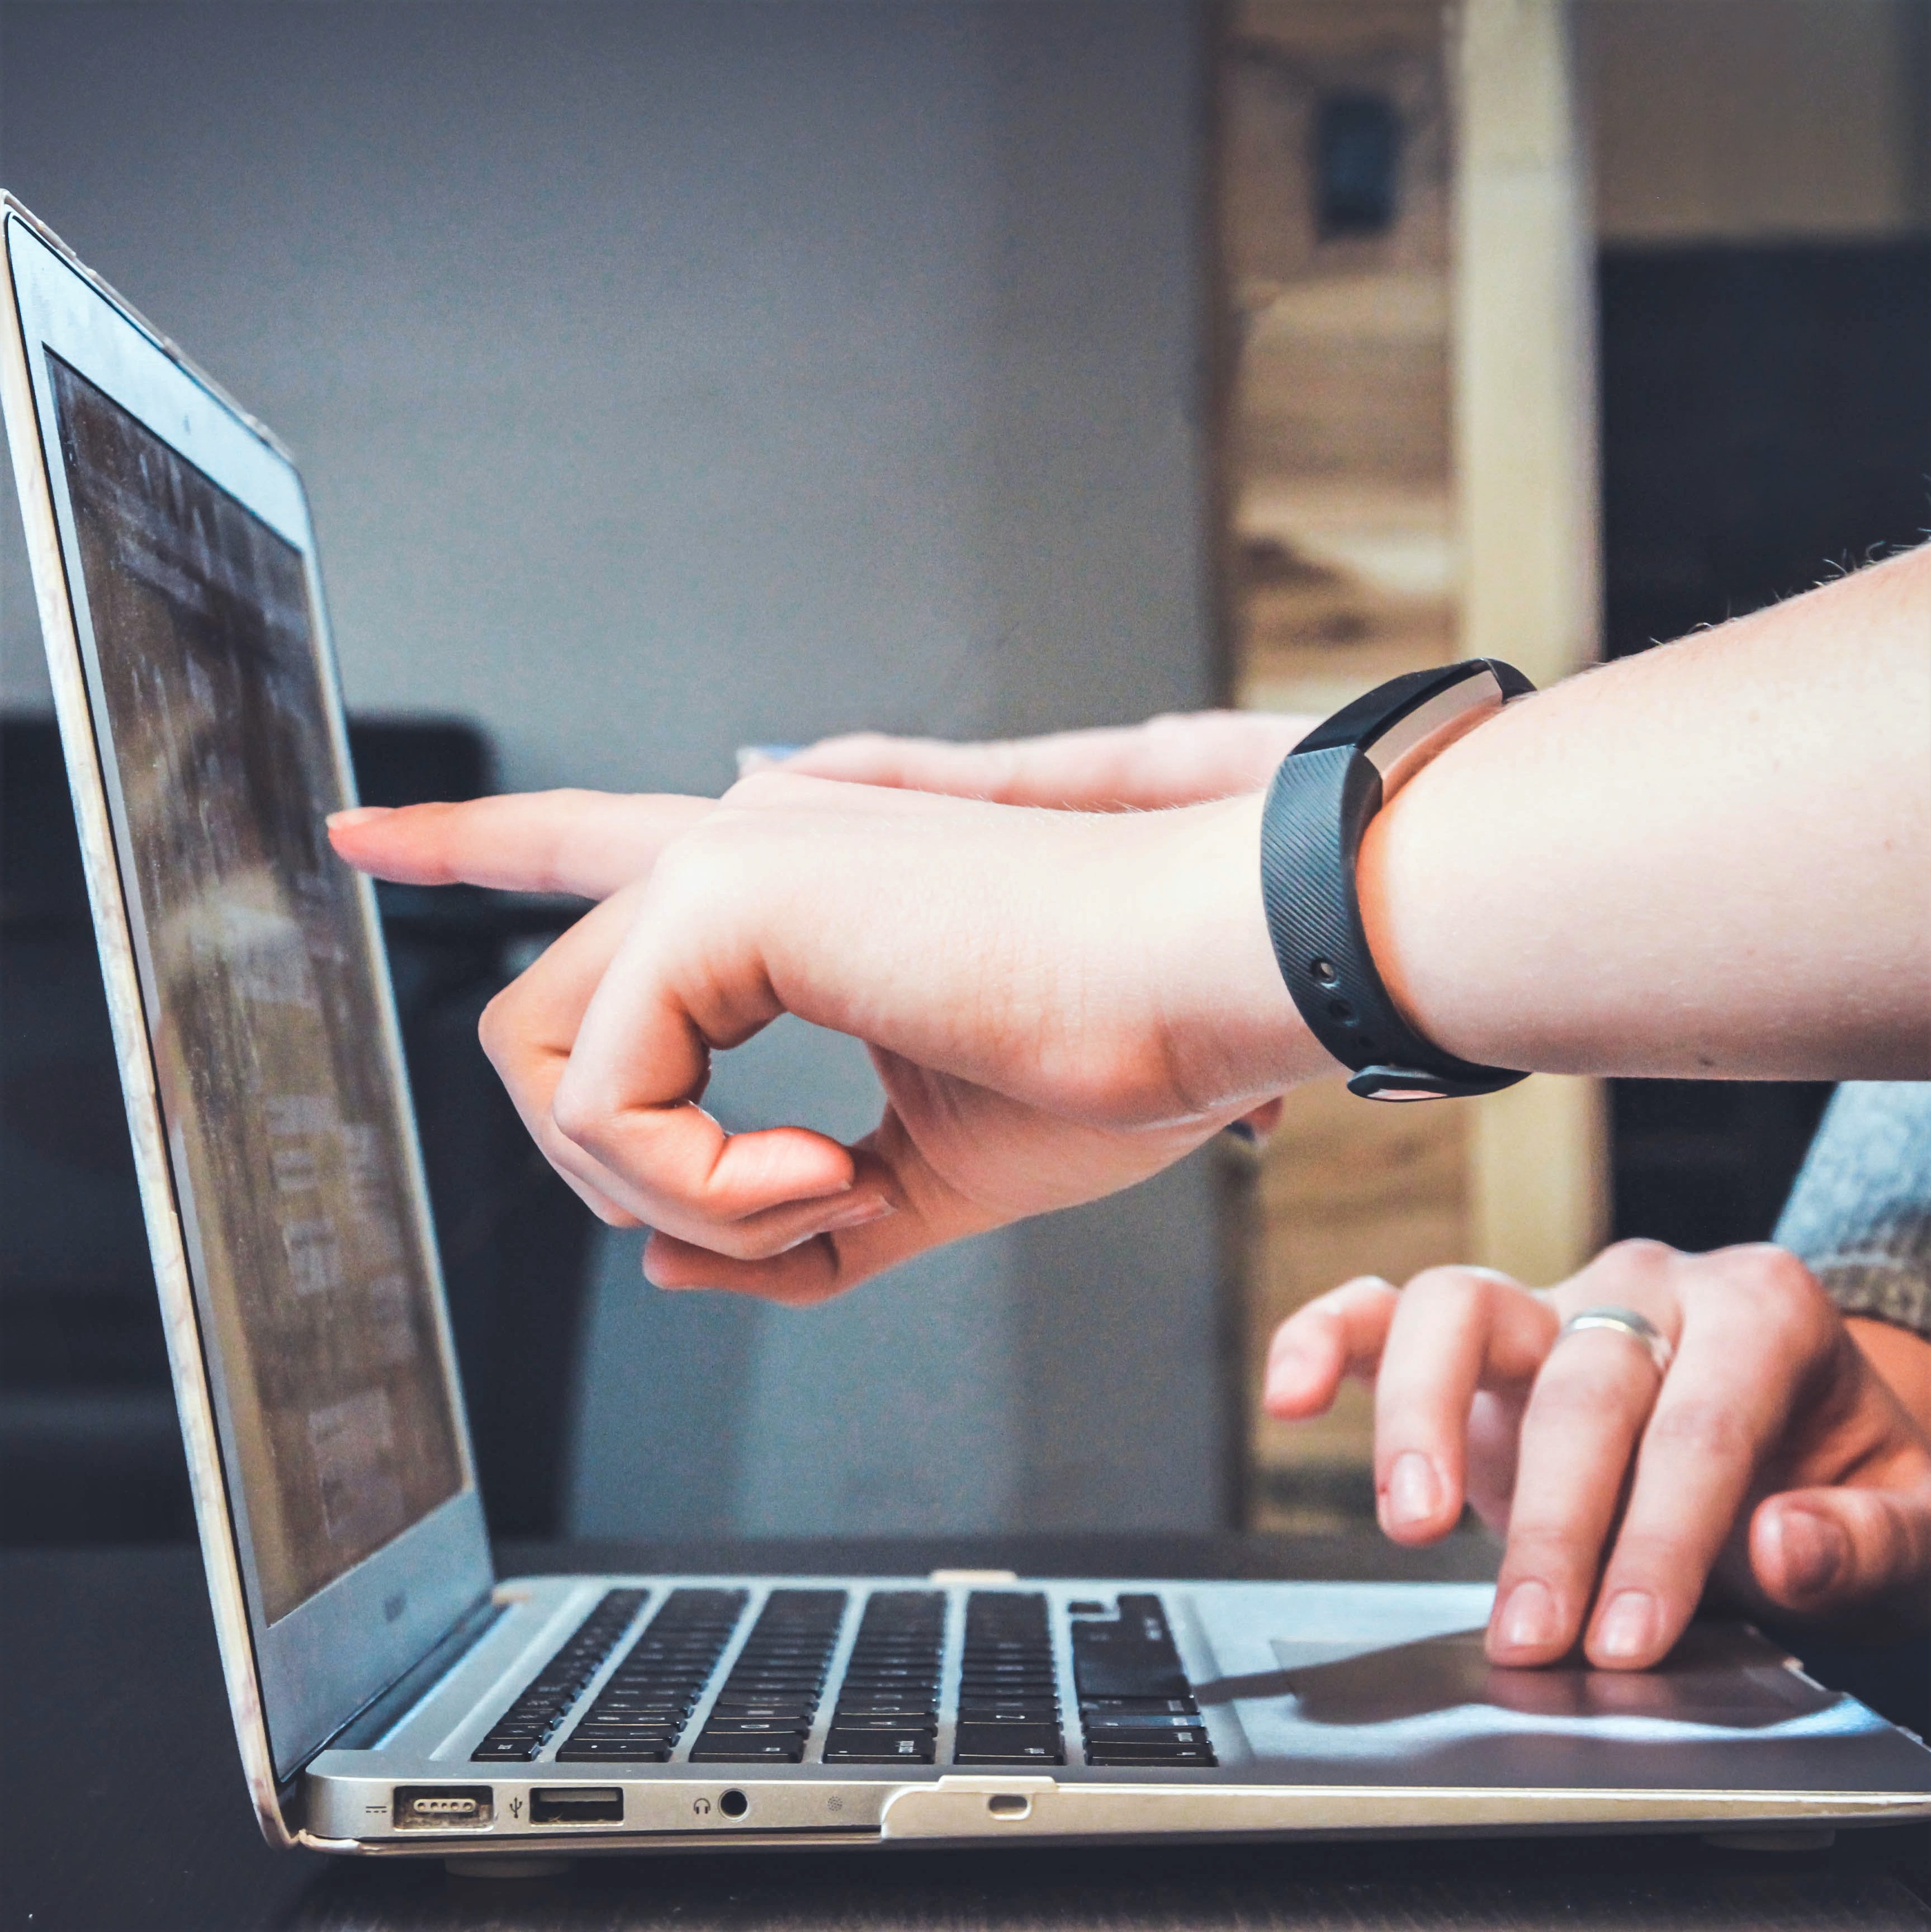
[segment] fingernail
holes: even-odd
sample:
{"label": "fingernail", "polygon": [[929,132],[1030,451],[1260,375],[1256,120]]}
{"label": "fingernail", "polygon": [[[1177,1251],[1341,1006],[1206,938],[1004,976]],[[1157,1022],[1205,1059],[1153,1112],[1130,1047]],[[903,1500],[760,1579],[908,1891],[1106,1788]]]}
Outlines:
{"label": "fingernail", "polygon": [[1308,1353],[1298,1346],[1292,1346],[1279,1348],[1269,1360],[1264,1393],[1264,1403],[1291,1401],[1300,1396],[1315,1378],[1315,1364]]}
{"label": "fingernail", "polygon": [[1441,1507],[1441,1486],[1431,1460],[1420,1451],[1408,1451],[1398,1456],[1390,1472],[1386,1498],[1386,1517],[1391,1524],[1405,1525],[1425,1521],[1435,1515]]}
{"label": "fingernail", "polygon": [[1658,1620],[1656,1602],[1646,1592],[1625,1589],[1611,1600],[1603,1617],[1594,1648],[1602,1655],[1619,1658],[1635,1658],[1651,1649]]}
{"label": "fingernail", "polygon": [[1498,1626],[1502,1644],[1510,1648],[1541,1649],[1559,1642],[1561,1636],[1555,1599],[1547,1586],[1540,1580],[1528,1580],[1516,1586],[1506,1602]]}
{"label": "fingernail", "polygon": [[361,806],[340,811],[328,815],[325,822],[330,830],[350,828],[389,814],[392,808],[375,806]]}
{"label": "fingernail", "polygon": [[848,1206],[820,1224],[819,1232],[826,1233],[848,1229],[872,1223],[888,1216],[897,1211],[895,1204],[888,1198],[877,1198]]}
{"label": "fingernail", "polygon": [[1794,1594],[1808,1597],[1826,1591],[1839,1576],[1849,1556],[1849,1543],[1840,1524],[1810,1510],[1793,1508],[1783,1510],[1779,1516],[1780,1534],[1789,1590]]}

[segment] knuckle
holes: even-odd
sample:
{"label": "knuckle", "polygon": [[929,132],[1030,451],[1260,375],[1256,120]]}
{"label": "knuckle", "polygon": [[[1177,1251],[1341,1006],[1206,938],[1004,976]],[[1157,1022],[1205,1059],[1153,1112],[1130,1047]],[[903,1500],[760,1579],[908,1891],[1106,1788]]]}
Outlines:
{"label": "knuckle", "polygon": [[1511,1576],[1534,1576],[1559,1581],[1572,1576],[1591,1564],[1593,1553],[1583,1548],[1574,1531],[1558,1521],[1545,1521],[1525,1516],[1519,1507],[1511,1517],[1507,1533],[1507,1564]]}
{"label": "knuckle", "polygon": [[1662,1448],[1699,1462],[1731,1464],[1753,1460],[1756,1446],[1750,1431],[1732,1404],[1693,1396],[1660,1402],[1645,1434],[1645,1447]]}
{"label": "knuckle", "polygon": [[1531,1402],[1537,1422],[1599,1416],[1611,1408],[1621,1407],[1633,1395],[1647,1395],[1654,1384],[1654,1373],[1633,1352],[1618,1348],[1585,1348],[1567,1346],[1547,1356],[1535,1379]]}
{"label": "knuckle", "polygon": [[1338,1311],[1359,1306],[1371,1306],[1396,1297],[1398,1292],[1384,1278],[1372,1275],[1357,1276],[1331,1289],[1308,1306]]}
{"label": "knuckle", "polygon": [[1606,1578],[1603,1593],[1606,1597],[1630,1584],[1648,1584],[1677,1592],[1686,1592],[1693,1601],[1707,1576],[1709,1557],[1697,1546],[1698,1540],[1690,1529],[1648,1528],[1627,1526],[1616,1539],[1612,1560],[1613,1574]]}
{"label": "knuckle", "polygon": [[551,1099],[550,1120],[557,1132],[568,1142],[593,1154],[607,1141],[614,1115],[613,1109],[598,1094],[588,1091],[583,1083],[565,1080],[559,1084]]}
{"label": "knuckle", "polygon": [[1795,1256],[1765,1243],[1726,1249],[1699,1259],[1700,1280],[1684,1299],[1691,1306],[1708,1306],[1755,1357],[1783,1364],[1800,1363],[1830,1352],[1840,1334],[1841,1319],[1810,1269]]}
{"label": "knuckle", "polygon": [[486,1057],[499,1072],[514,1036],[516,1003],[514,985],[498,992],[485,1005],[478,1020],[478,1037]]}
{"label": "knuckle", "polygon": [[1402,1292],[1404,1300],[1471,1315],[1484,1312],[1495,1299],[1501,1286],[1495,1278],[1465,1268],[1450,1265],[1432,1268],[1413,1277]]}
{"label": "knuckle", "polygon": [[1749,1292],[1756,1306],[1773,1310],[1785,1318],[1810,1321],[1829,1304],[1811,1269],[1795,1254],[1767,1242],[1729,1248],[1711,1258],[1723,1264],[1725,1279]]}
{"label": "knuckle", "polygon": [[730,788],[727,795],[733,804],[752,809],[766,809],[796,797],[801,790],[815,782],[810,777],[778,768],[769,768],[753,772],[739,779]]}
{"label": "knuckle", "polygon": [[1615,1243],[1602,1252],[1597,1264],[1606,1271],[1636,1281],[1648,1281],[1662,1276],[1685,1258],[1683,1252],[1666,1243],[1649,1238],[1631,1238]]}

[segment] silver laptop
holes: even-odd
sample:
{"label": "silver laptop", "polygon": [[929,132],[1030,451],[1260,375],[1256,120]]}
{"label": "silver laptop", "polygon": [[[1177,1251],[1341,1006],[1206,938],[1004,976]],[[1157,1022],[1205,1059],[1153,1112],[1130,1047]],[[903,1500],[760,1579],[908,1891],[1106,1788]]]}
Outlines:
{"label": "silver laptop", "polygon": [[1701,1627],[1656,1673],[1493,1670],[1481,1650],[1489,1591],[1468,1586],[841,1576],[494,1576],[474,1473],[371,891],[331,855],[322,818],[354,797],[307,502],[289,454],[17,205],[7,200],[0,379],[237,1740],[256,1814],[270,1841],[332,1851],[532,1858],[568,1850],[1602,1828],[1783,1830],[1931,1816],[1931,1754],[1741,1626]]}

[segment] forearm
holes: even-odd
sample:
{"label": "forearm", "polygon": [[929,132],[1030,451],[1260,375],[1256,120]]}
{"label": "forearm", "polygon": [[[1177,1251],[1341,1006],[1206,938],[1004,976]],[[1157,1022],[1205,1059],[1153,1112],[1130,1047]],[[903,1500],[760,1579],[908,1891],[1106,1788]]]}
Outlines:
{"label": "forearm", "polygon": [[1840,1078],[1931,1075],[1931,549],[1922,549],[1714,632],[1576,679],[1513,706],[1452,746],[1397,794],[1370,826],[1359,867],[1363,909],[1375,955],[1395,994],[1426,1035],[1468,1060],[1541,1070],[1645,1076]]}

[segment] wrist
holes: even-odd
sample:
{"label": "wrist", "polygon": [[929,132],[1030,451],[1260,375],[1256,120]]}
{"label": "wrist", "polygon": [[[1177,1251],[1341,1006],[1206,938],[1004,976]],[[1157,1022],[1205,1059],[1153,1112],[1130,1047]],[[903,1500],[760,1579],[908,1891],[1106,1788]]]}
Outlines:
{"label": "wrist", "polygon": [[1153,925],[1147,956],[1153,968],[1151,992],[1160,1004],[1175,1064],[1177,1081],[1205,1112],[1254,1103],[1311,1078],[1333,1073],[1339,1066],[1312,1036],[1288,994],[1275,957],[1259,886],[1262,794],[1257,793],[1150,818],[1142,822],[1158,831],[1162,890],[1146,897]]}

